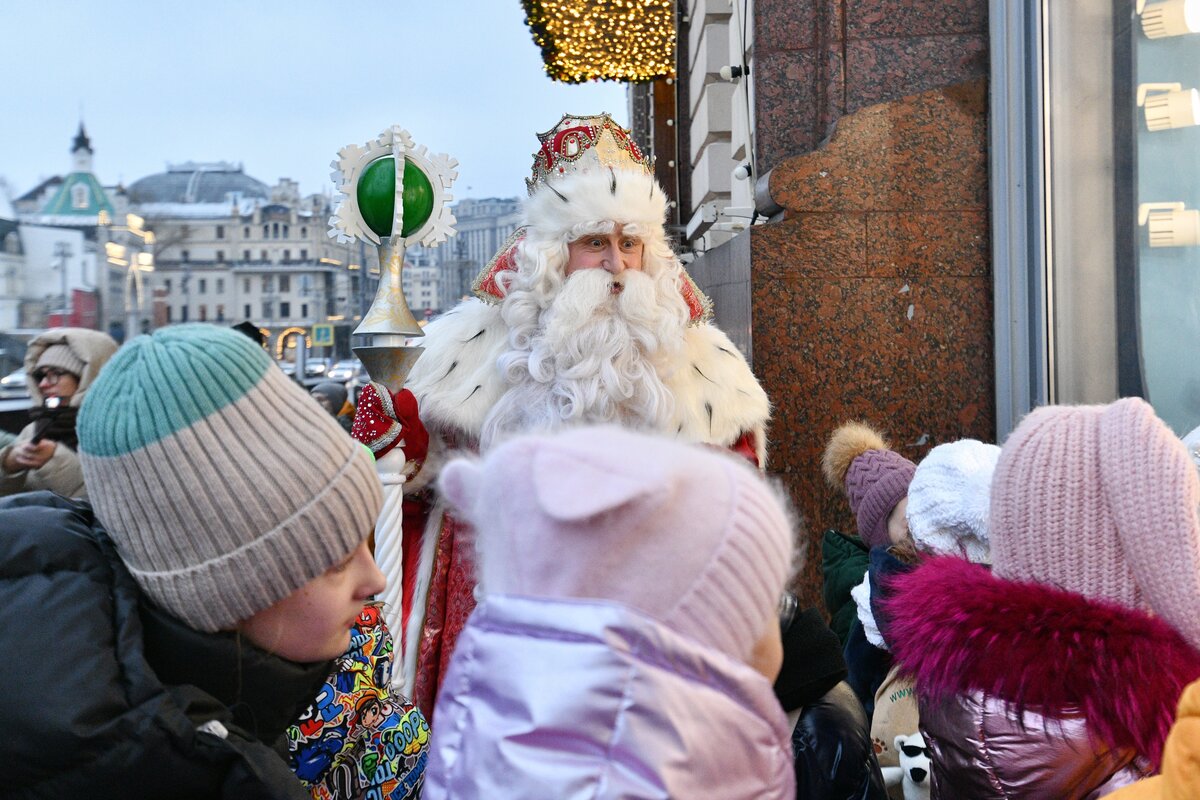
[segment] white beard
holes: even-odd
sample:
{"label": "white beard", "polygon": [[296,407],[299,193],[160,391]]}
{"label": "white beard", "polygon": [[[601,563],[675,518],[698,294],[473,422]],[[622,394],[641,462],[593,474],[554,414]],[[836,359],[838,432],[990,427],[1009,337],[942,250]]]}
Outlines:
{"label": "white beard", "polygon": [[[674,397],[664,383],[682,353],[688,311],[679,293],[677,276],[667,274],[655,279],[641,272],[626,271],[616,278],[603,269],[584,269],[569,277],[543,310],[533,290],[514,290],[506,302],[505,317],[510,326],[512,348],[498,360],[501,371],[510,386],[483,423],[481,445],[485,448],[507,435],[530,431],[549,432],[569,425],[615,423],[628,427],[664,431],[673,417]],[[623,287],[614,294],[614,284]]]}

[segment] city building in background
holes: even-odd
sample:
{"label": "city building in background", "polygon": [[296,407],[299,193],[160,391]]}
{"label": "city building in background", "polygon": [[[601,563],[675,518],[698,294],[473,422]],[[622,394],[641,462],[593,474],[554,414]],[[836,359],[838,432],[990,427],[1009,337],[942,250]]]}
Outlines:
{"label": "city building in background", "polygon": [[104,254],[102,226],[127,210],[127,201],[120,186],[104,187],[93,171],[94,149],[82,123],[70,145],[71,169],[67,174],[50,178],[8,203],[6,198],[0,198],[0,216],[16,221],[16,230],[8,230],[6,236],[15,234],[15,240],[6,243],[22,257],[7,259],[0,302],[0,331],[37,330],[58,325],[106,329],[105,316],[117,299],[106,296],[108,277]]}
{"label": "city building in background", "polygon": [[291,360],[297,339],[319,323],[334,323],[335,343],[328,357],[349,357],[350,333],[373,297],[378,274],[377,259],[370,249],[339,243],[327,236],[330,198],[320,193],[301,197],[296,182],[283,178],[273,188],[246,174],[239,164],[186,162],[133,182],[128,191],[130,204],[145,219],[146,227],[154,233],[153,327],[182,322],[234,323],[249,320],[268,334],[268,347],[276,357]]}

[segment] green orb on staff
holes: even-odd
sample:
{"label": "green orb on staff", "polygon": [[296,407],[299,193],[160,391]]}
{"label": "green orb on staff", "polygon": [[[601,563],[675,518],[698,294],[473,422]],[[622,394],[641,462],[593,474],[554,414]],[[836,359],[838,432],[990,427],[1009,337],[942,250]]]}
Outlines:
{"label": "green orb on staff", "polygon": [[397,392],[422,350],[407,343],[410,339],[424,334],[408,305],[402,289],[402,271],[407,245],[418,242],[427,247],[437,246],[455,233],[448,190],[457,176],[457,161],[446,154],[430,155],[424,146],[416,146],[408,132],[394,125],[363,146],[353,144],[342,147],[332,165],[340,199],[330,221],[330,236],[345,244],[358,239],[376,245],[381,269],[379,286],[373,303],[352,335],[359,340],[352,348],[373,380]]}

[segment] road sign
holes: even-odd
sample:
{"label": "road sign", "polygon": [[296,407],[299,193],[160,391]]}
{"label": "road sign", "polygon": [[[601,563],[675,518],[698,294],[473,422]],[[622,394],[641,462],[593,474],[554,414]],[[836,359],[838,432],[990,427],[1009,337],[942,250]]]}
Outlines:
{"label": "road sign", "polygon": [[334,326],[331,324],[317,324],[312,327],[311,336],[311,342],[313,347],[325,347],[334,345]]}

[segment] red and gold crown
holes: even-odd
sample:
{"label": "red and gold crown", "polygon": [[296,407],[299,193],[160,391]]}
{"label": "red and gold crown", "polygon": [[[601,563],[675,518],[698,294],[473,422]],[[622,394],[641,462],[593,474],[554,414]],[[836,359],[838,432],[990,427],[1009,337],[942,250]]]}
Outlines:
{"label": "red and gold crown", "polygon": [[652,163],[650,158],[642,153],[628,130],[621,127],[606,113],[590,116],[564,115],[558,124],[547,132],[538,134],[542,147],[534,155],[531,178],[525,180],[530,195],[550,179],[575,173],[608,168],[619,169],[636,169],[652,176]]}

